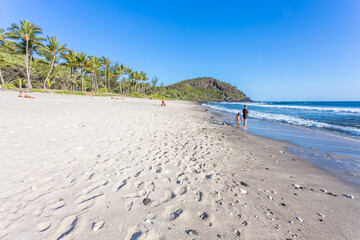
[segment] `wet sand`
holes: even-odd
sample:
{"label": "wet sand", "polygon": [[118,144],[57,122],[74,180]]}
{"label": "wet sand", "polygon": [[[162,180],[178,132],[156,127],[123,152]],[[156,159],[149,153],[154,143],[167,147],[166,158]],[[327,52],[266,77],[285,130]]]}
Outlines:
{"label": "wet sand", "polygon": [[224,126],[212,113],[205,113],[202,107],[188,102],[168,101],[166,107],[160,107],[160,100],[134,99],[115,100],[108,98],[34,93],[35,99],[19,99],[16,92],[0,92],[0,154],[1,158],[0,175],[0,239],[7,239],[333,239],[360,239],[360,231],[357,225],[360,211],[359,190],[336,176],[286,151],[288,143],[249,134],[229,126]]}

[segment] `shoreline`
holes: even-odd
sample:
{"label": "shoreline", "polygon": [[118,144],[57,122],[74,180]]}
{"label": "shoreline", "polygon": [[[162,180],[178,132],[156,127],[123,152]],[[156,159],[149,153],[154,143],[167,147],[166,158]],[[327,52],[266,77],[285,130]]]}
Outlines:
{"label": "shoreline", "polygon": [[[0,187],[5,190],[0,194],[0,239],[40,238],[111,239],[306,239],[360,239],[360,232],[356,225],[360,204],[360,190],[344,182],[337,176],[285,150],[289,143],[242,132],[228,126],[218,125],[212,115],[204,112],[201,106],[191,102],[169,101],[166,107],[160,107],[160,101],[156,100],[127,98],[123,100],[36,93],[35,99],[18,99],[16,93],[0,93],[0,114],[4,116],[4,122],[0,130],[0,154],[3,158],[0,170]],[[342,195],[354,195],[354,200]]]}
{"label": "shoreline", "polygon": [[[336,136],[330,135],[328,136],[324,133],[318,130],[316,131],[302,127],[269,122],[270,121],[255,119],[251,119],[250,124],[254,124],[246,132],[254,135],[286,142],[293,147],[289,150],[296,155],[302,157],[307,161],[313,163],[319,167],[337,175],[344,179],[349,183],[353,184],[358,187],[360,187],[360,172],[358,171],[360,162],[360,158],[355,156],[350,153],[346,155],[342,154],[345,150],[353,150],[357,141],[353,139],[348,140],[343,138],[337,139]],[[224,123],[231,126],[235,126],[231,120],[233,116],[226,112],[217,109],[211,108],[211,113],[213,113]],[[331,151],[329,143],[335,144],[336,139],[338,141],[342,141],[339,146],[334,146]],[[326,143],[320,143],[323,141],[329,141]],[[349,145],[345,146],[346,140]],[[341,148],[342,153],[338,152]],[[329,144],[323,146],[320,144]],[[281,133],[277,133],[278,130]]]}

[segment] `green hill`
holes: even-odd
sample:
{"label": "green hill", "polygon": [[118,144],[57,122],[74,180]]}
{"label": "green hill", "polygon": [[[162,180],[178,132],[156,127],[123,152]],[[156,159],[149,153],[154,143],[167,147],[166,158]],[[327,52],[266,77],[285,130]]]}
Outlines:
{"label": "green hill", "polygon": [[196,78],[182,81],[162,88],[157,89],[158,94],[164,95],[171,98],[186,100],[199,101],[253,101],[242,92],[243,91],[238,90],[235,86],[210,77],[199,77],[201,78]]}

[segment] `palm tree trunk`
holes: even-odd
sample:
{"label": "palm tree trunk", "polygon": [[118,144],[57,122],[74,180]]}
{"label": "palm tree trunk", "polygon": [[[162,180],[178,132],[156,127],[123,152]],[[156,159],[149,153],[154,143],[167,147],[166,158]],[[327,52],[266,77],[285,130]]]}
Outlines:
{"label": "palm tree trunk", "polygon": [[[52,61],[51,64],[50,70],[44,82],[43,88],[45,89],[46,88],[46,84],[49,77],[53,68],[54,63],[55,59],[55,56],[54,56]],[[50,89],[50,86],[49,87]]]}
{"label": "palm tree trunk", "polygon": [[29,78],[31,78],[32,64],[32,58],[33,54],[31,53],[30,52],[29,60],[30,64],[29,62]]}
{"label": "palm tree trunk", "polygon": [[26,48],[25,61],[26,69],[28,84],[28,88],[32,88],[30,77],[28,65],[28,45],[29,41],[27,39],[26,41]]}
{"label": "palm tree trunk", "polygon": [[1,68],[0,71],[0,76],[2,83],[3,86],[5,84],[4,81],[1,71]]}
{"label": "palm tree trunk", "polygon": [[84,91],[84,73],[83,69],[81,69],[82,79],[82,91]]}

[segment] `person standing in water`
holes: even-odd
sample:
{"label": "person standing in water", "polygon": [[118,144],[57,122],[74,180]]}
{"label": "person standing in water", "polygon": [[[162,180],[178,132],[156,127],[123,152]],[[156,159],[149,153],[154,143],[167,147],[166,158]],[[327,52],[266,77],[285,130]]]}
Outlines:
{"label": "person standing in water", "polygon": [[237,128],[239,128],[240,123],[242,119],[240,113],[240,112],[236,115],[235,120],[237,123]]}
{"label": "person standing in water", "polygon": [[246,127],[248,115],[248,114],[251,112],[247,110],[247,105],[244,105],[243,111],[243,115],[244,121],[243,128],[244,130],[248,129]]}

